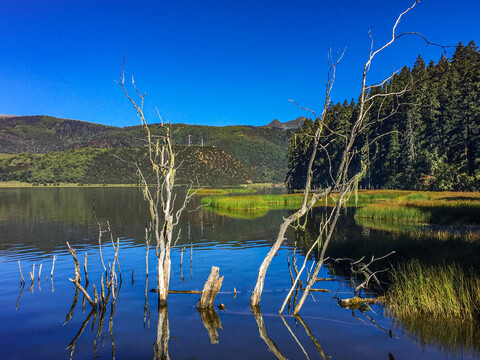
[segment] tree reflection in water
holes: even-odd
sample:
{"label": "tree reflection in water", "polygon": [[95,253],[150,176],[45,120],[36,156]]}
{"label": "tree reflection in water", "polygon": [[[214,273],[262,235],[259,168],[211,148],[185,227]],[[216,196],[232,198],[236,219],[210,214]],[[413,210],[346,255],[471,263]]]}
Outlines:
{"label": "tree reflection in water", "polygon": [[169,323],[168,314],[168,306],[163,304],[159,303],[158,310],[157,332],[157,336],[153,346],[154,355],[154,359],[170,359],[168,346],[168,342],[170,337]]}
{"label": "tree reflection in water", "polygon": [[213,307],[210,308],[197,309],[200,314],[201,320],[203,324],[207,330],[210,340],[211,344],[219,344],[219,334],[218,329],[223,330],[222,324],[220,319]]}

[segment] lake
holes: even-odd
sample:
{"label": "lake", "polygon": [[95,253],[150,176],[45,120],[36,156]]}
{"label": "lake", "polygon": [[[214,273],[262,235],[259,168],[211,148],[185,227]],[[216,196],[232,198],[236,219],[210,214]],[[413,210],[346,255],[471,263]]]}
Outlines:
{"label": "lake", "polygon": [[[274,240],[283,217],[289,214],[289,210],[276,210],[252,219],[233,218],[202,209],[185,213],[180,224],[181,232],[177,245],[172,252],[172,270],[170,290],[201,290],[212,266],[218,266],[224,279],[222,288],[215,301],[215,313],[200,314],[195,307],[200,295],[192,294],[169,294],[168,308],[158,311],[156,292],[144,292],[156,286],[154,248],[149,252],[150,276],[146,280],[144,230],[149,217],[141,191],[136,188],[40,188],[0,189],[0,346],[2,359],[82,359],[86,358],[149,359],[163,356],[158,351],[160,344],[166,358],[179,359],[371,359],[479,359],[480,339],[475,325],[445,323],[440,326],[433,326],[427,322],[398,323],[379,305],[359,310],[344,309],[338,305],[337,298],[349,298],[354,295],[350,280],[332,267],[324,268],[319,277],[335,279],[319,283],[318,288],[329,289],[330,293],[315,292],[308,298],[298,317],[290,316],[285,310],[283,317],[277,313],[291,284],[287,256],[291,262],[296,241],[299,247],[296,251],[298,265],[303,262],[303,245],[312,234],[301,234],[292,230],[275,258],[268,272],[259,312],[253,312],[249,304],[259,266]],[[74,263],[66,245],[67,240],[75,250],[82,266],[82,283],[84,254],[88,254],[88,278],[98,289],[103,270],[99,257],[98,230],[93,210],[102,226],[109,222],[115,237],[120,239],[119,260],[122,273],[121,285],[115,302],[110,302],[104,311],[94,311],[68,279],[74,277]],[[375,251],[378,257],[405,242],[388,232],[357,225],[349,208],[342,216],[331,247],[331,256],[356,256],[364,252]],[[102,250],[105,261],[112,261],[114,252],[108,236],[104,236]],[[323,209],[317,209],[310,216],[309,227],[313,232]],[[21,288],[18,261],[20,261],[26,285]],[[35,263],[35,280],[32,287],[29,274]],[[162,334],[167,334],[168,342],[156,342]],[[56,260],[52,279],[50,275],[54,254]],[[200,199],[194,199],[189,208],[195,209]],[[438,249],[438,258],[449,249]],[[218,304],[225,304],[225,310],[217,309]],[[367,243],[377,245],[364,250]],[[40,264],[42,268],[41,277],[37,278]],[[92,293],[92,285],[86,289]]]}

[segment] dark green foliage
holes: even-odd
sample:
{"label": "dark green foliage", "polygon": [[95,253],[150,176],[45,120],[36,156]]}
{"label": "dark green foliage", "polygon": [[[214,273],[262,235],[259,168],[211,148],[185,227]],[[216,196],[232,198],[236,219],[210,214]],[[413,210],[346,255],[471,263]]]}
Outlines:
{"label": "dark green foliage", "polygon": [[[362,163],[368,165],[368,171],[359,186],[365,188],[428,190],[458,190],[465,191],[480,190],[480,53],[473,40],[465,47],[461,42],[450,60],[443,55],[436,65],[433,61],[427,66],[419,55],[412,69],[405,67],[381,88],[372,88],[370,95],[406,90],[402,96],[377,97],[372,106],[369,123],[354,146],[358,150],[353,168],[357,169]],[[305,170],[311,153],[311,139],[315,126],[312,121],[306,121],[303,127],[297,130],[289,141],[287,185],[290,189],[299,189],[304,187]],[[313,185],[317,187],[325,186],[329,180],[329,162],[338,164],[343,138],[339,135],[334,143],[329,137],[321,145],[328,146],[330,159],[321,150],[317,155],[314,168]],[[347,129],[355,121],[356,104],[346,102],[329,106],[326,121],[327,125],[341,135],[348,135]]]}

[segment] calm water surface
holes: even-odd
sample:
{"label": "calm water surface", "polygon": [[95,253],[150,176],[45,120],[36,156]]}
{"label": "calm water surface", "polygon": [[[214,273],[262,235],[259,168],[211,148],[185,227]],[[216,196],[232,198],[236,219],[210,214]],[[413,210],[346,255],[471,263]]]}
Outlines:
{"label": "calm water surface", "polygon": [[[155,354],[154,345],[163,328],[159,320],[168,318],[168,356],[172,359],[272,359],[276,358],[303,359],[389,359],[389,353],[396,359],[478,359],[478,333],[477,329],[453,328],[452,332],[465,339],[449,341],[423,324],[396,324],[379,305],[364,313],[340,308],[334,296],[342,298],[354,296],[348,281],[339,277],[318,287],[331,289],[332,293],[313,293],[302,309],[300,319],[289,315],[279,316],[278,311],[290,285],[287,257],[292,255],[294,240],[303,241],[292,231],[270,267],[261,304],[261,313],[252,313],[249,303],[258,268],[274,239],[283,217],[288,216],[288,211],[274,211],[255,219],[234,219],[201,209],[194,212],[186,212],[181,224],[181,237],[172,253],[172,272],[170,288],[176,290],[201,290],[212,266],[220,266],[220,274],[226,276],[215,304],[225,303],[225,309],[203,317],[195,308],[199,295],[170,294],[167,308],[159,316],[156,293],[144,291],[155,287],[155,254],[150,250],[150,276],[146,284],[144,230],[148,217],[141,192],[132,188],[81,188],[73,189],[48,188],[44,189],[0,189],[0,359],[82,359],[86,358],[151,359]],[[120,238],[119,257],[123,278],[117,302],[102,311],[93,312],[81,293],[75,301],[75,287],[67,278],[74,278],[74,264],[65,244],[67,240],[75,249],[81,262],[88,253],[88,272],[90,283],[99,287],[102,272],[98,248],[98,229],[93,213],[93,208],[102,224],[109,220],[115,236]],[[351,237],[368,239],[385,238],[385,233],[356,226],[348,214],[342,219],[337,235],[340,243]],[[30,287],[29,273],[34,263],[37,270],[42,265],[40,280]],[[113,247],[105,239],[102,248],[105,261],[113,259]],[[23,289],[19,285],[18,259],[27,283]],[[53,255],[57,255],[52,282],[50,276]],[[331,277],[325,269],[320,277]],[[179,261],[184,247],[182,269]],[[340,245],[333,251],[342,251]],[[87,289],[92,293],[92,284]]]}

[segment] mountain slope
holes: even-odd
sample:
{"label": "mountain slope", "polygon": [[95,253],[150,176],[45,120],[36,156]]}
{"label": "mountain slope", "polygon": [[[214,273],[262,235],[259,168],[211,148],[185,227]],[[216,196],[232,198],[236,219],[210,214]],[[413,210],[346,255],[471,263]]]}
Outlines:
{"label": "mountain slope", "polygon": [[[144,148],[122,147],[124,148],[95,149],[87,148],[37,154],[24,153],[0,159],[0,181],[16,180],[33,183],[55,183],[62,182],[92,184],[133,184],[138,183],[137,170],[133,162],[138,163],[147,179],[150,183],[154,183],[155,179],[146,159],[146,152]],[[236,185],[248,182],[263,182],[265,179],[229,154],[217,148],[192,146],[188,147],[176,146],[178,168],[176,174],[176,183],[180,184],[208,186],[217,185]]]}
{"label": "mountain slope", "polygon": [[[102,148],[143,146],[146,132],[139,126],[121,128],[96,124],[75,120],[60,119],[46,116],[21,116],[0,118],[0,153],[19,153],[24,152],[41,153],[79,148]],[[180,124],[173,124],[174,143],[180,145],[212,146],[223,150],[232,155],[245,165],[257,172],[261,177],[271,181],[284,181],[286,172],[286,146],[291,130],[265,127],[243,126],[232,126],[220,127]],[[151,128],[153,134],[158,134],[158,128],[153,124]]]}

